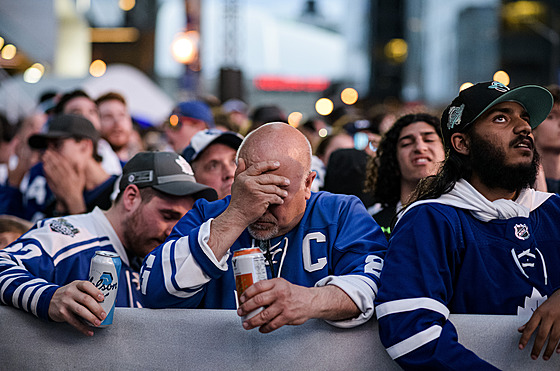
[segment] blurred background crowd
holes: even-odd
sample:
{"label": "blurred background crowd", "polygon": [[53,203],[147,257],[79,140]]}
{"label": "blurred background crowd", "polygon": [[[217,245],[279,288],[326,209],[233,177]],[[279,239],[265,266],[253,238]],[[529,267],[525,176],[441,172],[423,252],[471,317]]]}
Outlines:
{"label": "blurred background crowd", "polygon": [[[313,150],[313,169],[318,173],[312,189],[358,195],[389,237],[391,219],[421,178],[434,173],[444,157],[439,120],[444,104],[462,88],[478,81],[496,80],[512,87],[530,83],[548,86],[557,99],[560,59],[560,5],[559,1],[441,0],[355,0],[351,4],[338,0],[291,0],[279,2],[268,0],[53,0],[49,1],[3,0],[0,6],[0,211],[11,226],[20,219],[24,226],[46,216],[83,212],[103,203],[110,204],[113,186],[125,163],[139,151],[172,151],[182,154],[190,164],[197,180],[214,188],[222,198],[228,194],[235,169],[234,155],[243,137],[265,122],[281,121],[298,128],[308,138]],[[98,133],[89,135],[69,126],[57,139],[91,139],[95,146],[81,158],[52,136],[45,142],[29,139],[49,132],[48,120],[58,114],[83,115]],[[555,191],[560,179],[556,159],[545,164],[549,190]],[[541,152],[557,153],[560,143],[551,132],[541,136]],[[84,195],[76,212],[70,209],[79,195]],[[556,104],[549,120],[559,121]],[[76,169],[76,176],[65,176],[64,169]]]}

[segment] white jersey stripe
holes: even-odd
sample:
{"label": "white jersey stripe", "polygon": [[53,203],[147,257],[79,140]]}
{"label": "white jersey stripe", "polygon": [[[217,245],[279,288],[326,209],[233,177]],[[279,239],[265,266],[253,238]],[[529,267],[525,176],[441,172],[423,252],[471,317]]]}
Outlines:
{"label": "white jersey stripe", "polygon": [[[162,265],[164,276],[164,282],[167,292],[177,297],[184,298],[188,298],[194,295],[202,289],[202,286],[196,287],[191,287],[192,291],[181,291],[180,288],[190,286],[185,286],[180,282],[181,272],[188,272],[188,275],[183,274],[183,278],[187,278],[190,279],[197,276],[196,272],[201,271],[200,268],[194,269],[185,268],[185,266],[190,266],[193,268],[195,262],[191,255],[190,250],[188,247],[188,235],[175,241],[171,241],[165,244],[162,249]],[[178,261],[186,262],[179,267],[176,267],[176,272],[174,273],[172,268],[172,264]],[[173,249],[174,245],[181,248],[174,248],[174,254],[170,253]],[[176,280],[178,288],[176,288],[172,280]],[[177,256],[179,250],[182,256]],[[189,258],[184,258],[183,256],[187,256]]]}
{"label": "white jersey stripe", "polygon": [[[28,302],[33,292],[33,290],[39,285],[33,285],[33,287],[28,288],[24,294],[22,300],[22,309],[26,310],[27,312],[27,308],[29,304]],[[38,279],[30,281],[33,283],[39,283],[37,284],[43,283],[47,283],[47,281],[43,279]]]}
{"label": "white jersey stripe", "polygon": [[38,316],[37,311],[37,304],[41,295],[47,288],[51,287],[55,287],[55,285],[45,285],[37,290],[33,295],[33,296],[30,307],[32,313],[36,316]]}
{"label": "white jersey stripe", "polygon": [[383,316],[412,311],[420,309],[427,309],[439,313],[447,319],[449,315],[449,309],[445,305],[434,299],[426,297],[419,298],[414,298],[397,300],[384,303],[381,304],[376,307],[376,314],[378,319],[382,318]]}
{"label": "white jersey stripe", "polygon": [[[14,307],[19,307],[18,303],[20,297],[23,291],[23,297],[22,304],[21,308],[27,308],[27,300],[34,287],[38,283],[46,283],[46,281],[42,279],[34,279],[25,283],[17,287],[12,296],[12,302]],[[31,288],[28,286],[33,286]]]}
{"label": "white jersey stripe", "polygon": [[4,289],[0,289],[0,299],[3,303],[7,305],[7,301],[4,297],[4,293],[6,287],[7,289],[11,283],[19,277],[22,277],[19,275],[15,276],[13,275],[9,275],[4,277],[0,280],[0,287],[4,286],[5,287]]}
{"label": "white jersey stripe", "polygon": [[392,359],[398,358],[428,343],[434,340],[439,338],[442,330],[442,327],[438,325],[434,325],[429,328],[410,337],[386,349],[388,353]]}
{"label": "white jersey stripe", "polygon": [[[26,275],[22,270],[20,266],[7,269],[4,274],[0,278],[0,300],[5,304],[7,304],[6,300],[4,296],[5,291],[13,281],[20,277],[25,277]],[[11,272],[14,271],[16,272]]]}
{"label": "white jersey stripe", "polygon": [[76,254],[83,251],[90,249],[95,246],[96,250],[100,248],[98,240],[94,240],[89,243],[72,248],[57,256],[53,261],[54,266],[56,266],[59,262],[68,257]]}

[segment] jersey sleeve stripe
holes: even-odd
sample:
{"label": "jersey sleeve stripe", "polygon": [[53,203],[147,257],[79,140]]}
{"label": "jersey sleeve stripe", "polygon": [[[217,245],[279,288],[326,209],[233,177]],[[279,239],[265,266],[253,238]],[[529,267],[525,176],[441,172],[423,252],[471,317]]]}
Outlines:
{"label": "jersey sleeve stripe", "polygon": [[[13,306],[23,308],[27,308],[27,301],[34,287],[29,286],[34,286],[39,283],[46,283],[46,281],[42,279],[37,278],[26,282],[17,287],[12,296],[12,300]],[[20,301],[21,296],[21,306],[19,305]]]}
{"label": "jersey sleeve stripe", "polygon": [[424,345],[438,338],[442,331],[442,327],[438,325],[434,325],[429,328],[410,337],[386,349],[391,358],[395,359],[407,354]]}
{"label": "jersey sleeve stripe", "polygon": [[378,319],[388,315],[412,311],[420,309],[424,309],[433,311],[439,313],[447,319],[449,315],[449,310],[445,305],[434,299],[425,297],[413,298],[397,300],[384,303],[377,305],[376,310],[376,314]]}
{"label": "jersey sleeve stripe", "polygon": [[[164,281],[167,292],[172,295],[182,298],[187,298],[191,297],[200,291],[203,288],[199,286],[193,287],[189,290],[183,290],[177,280],[179,273],[175,264],[177,261],[183,261],[187,259],[192,260],[192,257],[188,248],[188,235],[187,237],[183,237],[175,241],[170,241],[163,246],[162,251],[162,261],[164,277]],[[183,256],[180,257],[176,256],[176,244],[186,245],[186,248],[180,249],[183,254],[187,254],[186,258]],[[192,275],[191,269],[186,268],[187,272]],[[181,269],[186,269],[182,264]],[[189,287],[187,284],[185,287]]]}
{"label": "jersey sleeve stripe", "polygon": [[32,313],[36,316],[38,316],[37,309],[37,304],[39,300],[42,293],[49,287],[53,287],[56,285],[45,285],[38,290],[33,294],[33,298],[31,302],[30,308]]}
{"label": "jersey sleeve stripe", "polygon": [[22,276],[21,274],[13,273],[12,274],[8,274],[3,276],[4,277],[0,277],[0,299],[3,303],[7,305],[8,298],[7,295],[7,291],[10,287],[10,285],[13,281]]}

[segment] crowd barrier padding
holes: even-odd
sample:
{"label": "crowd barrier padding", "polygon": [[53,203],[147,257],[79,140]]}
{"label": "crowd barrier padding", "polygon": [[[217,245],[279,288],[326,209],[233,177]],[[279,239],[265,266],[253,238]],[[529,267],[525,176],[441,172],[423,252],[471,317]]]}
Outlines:
{"label": "crowd barrier padding", "polygon": [[[96,329],[93,337],[86,337],[67,324],[44,321],[12,307],[0,305],[0,370],[241,370],[400,370],[398,366],[387,354],[379,339],[376,319],[352,329],[338,329],[320,320],[310,320],[299,326],[285,326],[270,334],[262,334],[255,330],[245,331],[235,311],[227,310],[165,309],[138,309],[116,308],[113,325],[103,329]],[[503,370],[560,370],[560,355],[554,354],[549,361],[531,360],[529,347],[522,351],[516,349],[519,339],[517,318],[513,316],[451,315],[451,319],[457,329],[460,342],[480,356]]]}

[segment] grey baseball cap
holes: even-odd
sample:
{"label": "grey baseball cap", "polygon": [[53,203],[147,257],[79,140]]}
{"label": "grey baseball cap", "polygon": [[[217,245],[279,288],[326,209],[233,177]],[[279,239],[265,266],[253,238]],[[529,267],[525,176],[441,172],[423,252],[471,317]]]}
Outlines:
{"label": "grey baseball cap", "polygon": [[123,173],[119,185],[121,191],[125,189],[128,185],[133,184],[140,188],[151,187],[166,194],[174,196],[192,196],[196,199],[203,198],[209,201],[213,201],[217,199],[217,192],[212,188],[196,182],[192,169],[185,159],[179,154],[172,152],[140,152],[127,162],[123,169]]}
{"label": "grey baseball cap", "polygon": [[80,115],[68,114],[62,114],[54,117],[45,124],[41,132],[33,135],[29,137],[28,142],[29,146],[36,149],[44,149],[47,147],[49,139],[67,138],[88,138],[95,142],[100,138],[100,134],[89,120]]}

